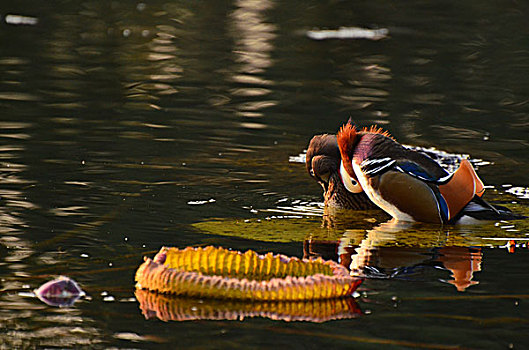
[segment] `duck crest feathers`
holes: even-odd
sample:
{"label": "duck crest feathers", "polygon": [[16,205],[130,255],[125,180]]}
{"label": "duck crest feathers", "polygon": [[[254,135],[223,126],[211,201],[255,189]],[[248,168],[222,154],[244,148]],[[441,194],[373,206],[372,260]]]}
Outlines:
{"label": "duck crest feathers", "polygon": [[343,164],[348,174],[356,179],[352,166],[352,158],[356,144],[358,141],[358,133],[355,126],[349,123],[343,125],[337,134],[337,140]]}
{"label": "duck crest feathers", "polygon": [[376,125],[372,125],[368,127],[364,127],[359,132],[354,125],[350,121],[342,126],[337,134],[337,140],[344,166],[348,174],[354,178],[356,178],[352,165],[352,161],[356,146],[360,140],[361,135],[370,134],[377,134],[394,140],[390,133],[381,128]]}
{"label": "duck crest feathers", "polygon": [[388,131],[384,130],[383,128],[379,127],[376,125],[372,125],[369,127],[365,127],[360,131],[364,133],[379,134],[383,136],[387,137],[393,140],[395,140]]}

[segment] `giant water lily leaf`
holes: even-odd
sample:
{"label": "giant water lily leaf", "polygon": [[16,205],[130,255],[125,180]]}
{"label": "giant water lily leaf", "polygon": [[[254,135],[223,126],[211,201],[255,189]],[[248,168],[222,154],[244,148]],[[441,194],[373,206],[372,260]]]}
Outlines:
{"label": "giant water lily leaf", "polygon": [[350,276],[346,268],[332,261],[325,261],[321,259],[301,259],[272,254],[260,255],[250,250],[244,253],[209,246],[205,248],[195,248],[189,247],[183,250],[163,247],[153,260],[146,258],[144,263],[139,267],[136,273],[137,288],[164,293],[193,297],[250,300],[302,300],[325,299],[349,296],[358,286],[362,280]]}
{"label": "giant water lily leaf", "polygon": [[312,236],[321,239],[329,239],[334,240],[339,238],[341,232],[335,229],[322,227],[320,218],[277,219],[268,220],[219,218],[215,218],[207,221],[195,223],[191,225],[202,233],[209,234],[237,237],[270,242],[301,242]]}
{"label": "giant water lily leaf", "polygon": [[362,235],[365,234],[365,230],[370,229],[378,222],[384,222],[388,217],[380,211],[361,211],[341,210],[326,208],[325,211],[321,210],[319,216],[295,216],[291,214],[297,209],[278,207],[261,211],[276,215],[272,215],[266,218],[243,219],[223,218],[215,218],[192,224],[194,228],[205,234],[209,234],[234,237],[271,242],[302,242],[308,239],[327,240],[336,240],[340,239],[344,231],[353,227]]}
{"label": "giant water lily leaf", "polygon": [[351,246],[359,245],[363,240],[369,240],[373,246],[437,247],[442,246],[501,246],[510,240],[526,241],[528,237],[524,234],[529,233],[529,220],[515,220],[511,222],[484,222],[476,225],[444,226],[432,224],[400,222],[396,224],[392,221],[375,225],[364,220],[357,220],[350,223],[336,220],[329,225],[329,218],[303,218],[260,220],[253,219],[248,221],[227,218],[225,219],[213,219],[191,225],[204,234],[222,235],[271,242],[292,242],[315,241],[341,242]]}

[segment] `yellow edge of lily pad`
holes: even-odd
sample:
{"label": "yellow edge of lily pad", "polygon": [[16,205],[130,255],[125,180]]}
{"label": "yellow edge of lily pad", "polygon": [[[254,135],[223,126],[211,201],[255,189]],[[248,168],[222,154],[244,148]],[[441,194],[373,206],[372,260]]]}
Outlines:
{"label": "yellow edge of lily pad", "polygon": [[250,250],[244,253],[210,246],[203,248],[189,248],[183,249],[163,247],[154,259],[146,258],[144,262],[138,269],[135,277],[138,288],[159,292],[183,296],[206,298],[252,300],[272,301],[293,300],[310,300],[336,298],[348,296],[358,287],[362,280],[350,276],[346,268],[332,261],[325,261],[321,259],[303,259],[271,254],[261,255]]}

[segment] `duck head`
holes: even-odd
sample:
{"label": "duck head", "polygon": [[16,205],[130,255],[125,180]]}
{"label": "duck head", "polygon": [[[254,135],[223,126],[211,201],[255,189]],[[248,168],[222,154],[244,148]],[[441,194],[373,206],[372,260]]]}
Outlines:
{"label": "duck head", "polygon": [[341,161],[340,150],[337,142],[336,135],[323,134],[321,135],[315,135],[311,140],[308,147],[306,155],[306,169],[310,176],[322,186],[324,193],[324,198],[325,206],[340,209],[352,209],[359,210],[377,208],[368,198],[366,194],[361,191],[357,193],[352,193],[345,188],[340,175],[340,165]]}
{"label": "duck head", "polygon": [[358,130],[356,128],[349,119],[348,123],[343,125],[340,129],[337,135],[337,141],[340,151],[341,158],[340,169],[340,173],[343,184],[347,190],[353,193],[359,193],[364,191],[360,184],[353,168],[354,162],[360,163],[364,159],[373,152],[371,148],[364,143],[360,143],[361,140],[367,138],[371,139],[375,136],[381,136],[395,141],[388,132],[376,126],[372,126]]}
{"label": "duck head", "polygon": [[306,156],[306,168],[310,176],[320,184],[323,188],[324,192],[328,191],[330,182],[333,174],[339,166],[340,158],[340,153],[336,141],[335,135],[324,134],[322,135],[315,135],[310,141]]}
{"label": "duck head", "polygon": [[359,193],[364,192],[353,169],[353,162],[355,150],[360,138],[355,126],[349,122],[342,126],[337,135],[337,142],[341,156],[340,169],[340,175],[344,186],[350,193]]}

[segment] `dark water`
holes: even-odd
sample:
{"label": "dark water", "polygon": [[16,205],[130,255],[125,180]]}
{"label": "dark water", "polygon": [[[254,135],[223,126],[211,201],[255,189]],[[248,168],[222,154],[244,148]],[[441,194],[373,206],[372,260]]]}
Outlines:
{"label": "dark water", "polygon": [[[63,1],[2,1],[0,8],[0,348],[286,348],[315,349],[331,346],[337,348],[526,348],[529,344],[527,276],[529,225],[524,221],[490,223],[465,228],[421,225],[397,228],[379,225],[388,219],[377,212],[322,216],[320,187],[311,181],[302,165],[288,160],[301,152],[315,133],[333,132],[351,116],[360,125],[378,124],[389,130],[399,142],[467,154],[491,163],[478,171],[489,186],[486,198],[528,215],[529,93],[528,6],[522,2],[501,1],[487,4],[475,1],[428,2],[256,1],[211,2],[177,1]],[[356,272],[368,275],[350,318],[320,323],[277,320],[267,317],[246,317],[243,322],[224,319],[200,320],[201,305],[177,300],[171,304],[188,308],[197,319],[183,322],[145,318],[134,294],[133,274],[145,254],[151,256],[163,245],[180,247],[212,244],[242,250],[282,253],[295,256],[314,255],[345,259]],[[69,308],[49,307],[27,293],[60,273],[76,279],[89,295]],[[310,40],[304,33],[312,29],[337,29],[341,27],[388,28],[389,36],[381,40]],[[519,246],[509,252],[504,245],[513,238]],[[230,305],[232,311],[248,305]]]}

